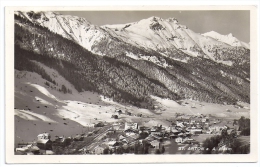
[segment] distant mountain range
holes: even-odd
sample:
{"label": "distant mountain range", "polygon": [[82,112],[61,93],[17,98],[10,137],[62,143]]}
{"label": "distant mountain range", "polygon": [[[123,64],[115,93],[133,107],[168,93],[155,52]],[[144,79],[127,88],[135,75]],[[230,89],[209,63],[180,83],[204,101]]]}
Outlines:
{"label": "distant mountain range", "polygon": [[132,23],[117,25],[111,25],[97,26],[90,23],[84,18],[74,16],[64,15],[54,12],[26,12],[16,11],[15,16],[15,68],[18,70],[25,70],[40,73],[47,79],[50,74],[38,69],[34,62],[40,62],[56,70],[72,84],[73,84],[78,91],[91,90],[112,98],[116,101],[124,103],[130,103],[137,106],[149,108],[149,106],[152,102],[150,96],[153,95],[165,98],[176,100],[187,98],[195,100],[217,103],[225,103],[232,104],[238,101],[250,102],[250,44],[240,41],[231,34],[223,35],[213,31],[202,34],[195,33],[186,26],[179,24],[176,18],[163,19],[158,17],[152,17]]}

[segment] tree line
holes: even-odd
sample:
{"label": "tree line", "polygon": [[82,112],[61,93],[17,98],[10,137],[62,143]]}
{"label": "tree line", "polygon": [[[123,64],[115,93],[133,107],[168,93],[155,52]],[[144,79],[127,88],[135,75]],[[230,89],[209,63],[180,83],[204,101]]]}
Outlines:
{"label": "tree line", "polygon": [[[38,61],[56,70],[67,80],[74,85],[78,91],[92,91],[104,94],[105,96],[110,97],[117,101],[124,103],[130,103],[139,106],[143,99],[149,98],[149,95],[153,94],[162,97],[168,97],[172,99],[178,98],[178,96],[169,90],[163,85],[158,82],[154,83],[142,73],[128,65],[117,60],[116,59],[94,55],[74,42],[63,38],[56,34],[54,34],[45,29],[26,29],[17,24],[15,26],[15,33],[16,53],[27,50],[27,54],[16,54],[16,58],[27,58],[24,60],[33,60]],[[37,31],[37,35],[35,35],[30,31]],[[24,68],[28,67],[26,64]]]}
{"label": "tree line", "polygon": [[[23,18],[19,18],[15,19],[22,24],[31,24],[32,29],[27,29],[16,24],[15,27],[15,41],[19,46],[39,54],[31,59],[36,59],[46,65],[55,69],[70,82],[73,84],[78,91],[88,90],[97,92],[105,95],[123,103],[131,101],[132,104],[140,106],[140,102],[146,99],[149,101],[149,95],[154,95],[175,100],[182,98],[191,98],[195,100],[217,103],[227,102],[228,104],[232,104],[239,100],[249,102],[250,100],[249,91],[250,83],[243,78],[247,77],[236,67],[230,67],[216,63],[210,60],[199,58],[190,58],[188,64],[173,60],[167,57],[163,57],[166,61],[170,66],[165,69],[148,61],[138,61],[130,58],[122,54],[126,49],[138,55],[154,55],[160,60],[162,56],[158,53],[154,51],[149,51],[129,45],[118,39],[113,42],[101,41],[95,47],[99,47],[101,53],[105,53],[108,55],[103,57],[91,53],[73,41],[51,32],[47,29],[40,26],[29,23]],[[223,77],[220,72],[220,69],[227,73],[229,77]],[[176,50],[177,55],[187,57],[184,53]],[[238,84],[238,80],[243,80],[242,84]],[[230,76],[235,79],[230,79]]]}

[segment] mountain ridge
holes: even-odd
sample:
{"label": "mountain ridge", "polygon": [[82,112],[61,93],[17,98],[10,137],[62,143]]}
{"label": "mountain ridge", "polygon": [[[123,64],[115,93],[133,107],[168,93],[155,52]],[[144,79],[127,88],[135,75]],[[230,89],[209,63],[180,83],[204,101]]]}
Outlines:
{"label": "mountain ridge", "polygon": [[[125,54],[126,52],[122,51],[119,53],[110,53],[101,48],[104,42],[112,45],[119,40],[130,45],[147,50],[154,51],[158,53],[172,58],[178,60],[174,55],[179,52],[184,52],[184,53],[194,57],[201,56],[225,64],[225,60],[218,61],[219,58],[216,57],[216,50],[224,48],[228,50],[233,50],[235,49],[244,54],[248,48],[242,41],[234,40],[238,43],[241,43],[241,48],[231,46],[230,42],[224,42],[211,37],[210,39],[204,34],[201,35],[192,31],[186,26],[180,25],[176,18],[163,19],[159,17],[150,17],[146,19],[143,19],[137,22],[117,25],[112,25],[96,26],[87,21],[86,19],[75,16],[63,15],[58,15],[50,12],[48,13],[41,12],[37,13],[31,12],[15,12],[19,14],[33,22],[45,27],[49,28],[52,32],[60,34],[64,37],[74,41],[93,53],[101,55]],[[224,54],[219,56],[222,57],[226,55]],[[39,15],[38,17],[34,17],[34,15]]]}
{"label": "mountain ridge", "polygon": [[[214,55],[215,60],[201,56],[192,56],[175,47],[164,49],[171,54],[163,55],[162,51],[127,42],[117,34],[118,32],[111,29],[106,31],[103,27],[97,27],[93,25],[89,25],[84,29],[93,33],[88,33],[89,36],[81,36],[93,42],[89,50],[85,47],[79,44],[77,40],[66,38],[66,34],[61,34],[65,31],[59,27],[60,33],[54,32],[37,21],[27,19],[16,14],[15,23],[15,37],[16,51],[15,55],[17,60],[23,57],[24,59],[19,66],[15,66],[20,70],[32,70],[22,64],[29,60],[38,61],[45,65],[55,69],[64,77],[74,85],[76,89],[80,92],[85,90],[94,91],[112,98],[117,101],[125,102],[142,107],[152,107],[150,96],[154,95],[175,100],[183,98],[216,103],[225,103],[232,104],[238,101],[250,102],[249,92],[250,86],[249,62],[250,54],[249,50],[242,47],[238,51],[236,47],[220,48],[216,49]],[[161,30],[152,24],[153,33]],[[231,66],[217,61],[231,61]],[[191,31],[190,34],[195,39],[196,36]],[[97,31],[93,39],[90,37]],[[32,18],[36,17],[34,12]],[[25,53],[24,56],[18,52]],[[124,28],[127,29],[131,28],[131,26]],[[159,31],[160,35],[165,34]],[[67,27],[66,32],[70,32]],[[144,101],[147,104],[143,105]],[[49,63],[52,61],[56,63]],[[196,50],[196,47],[192,49]]]}

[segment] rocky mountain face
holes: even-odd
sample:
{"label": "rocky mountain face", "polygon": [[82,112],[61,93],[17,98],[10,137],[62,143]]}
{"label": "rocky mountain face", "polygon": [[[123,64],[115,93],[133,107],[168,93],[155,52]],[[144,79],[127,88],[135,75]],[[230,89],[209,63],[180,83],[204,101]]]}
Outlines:
{"label": "rocky mountain face", "polygon": [[[112,98],[116,101],[124,103],[130,103],[142,107],[149,107],[151,103],[150,95],[177,100],[185,98],[216,103],[235,103],[238,101],[250,102],[250,54],[249,45],[237,39],[231,35],[224,36],[214,32],[202,34],[198,34],[194,32],[187,27],[179,24],[175,18],[165,19],[157,17],[153,17],[132,23],[120,25],[111,25],[97,26],[93,25],[85,19],[73,16],[66,16],[53,12],[24,12],[16,11],[15,16],[15,68],[19,70],[25,70],[37,72],[37,68],[33,60],[38,61],[56,70],[75,86],[78,91],[91,90]],[[30,67],[36,67],[31,70]]]}

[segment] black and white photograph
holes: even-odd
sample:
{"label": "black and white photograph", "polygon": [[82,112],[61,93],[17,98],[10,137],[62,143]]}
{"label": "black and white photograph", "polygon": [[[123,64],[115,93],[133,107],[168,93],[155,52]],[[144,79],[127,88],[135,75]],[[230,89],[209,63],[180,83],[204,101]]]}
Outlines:
{"label": "black and white photograph", "polygon": [[138,10],[76,10],[54,8],[50,9],[27,8],[13,9],[11,14],[13,18],[13,47],[13,117],[13,137],[11,153],[15,156],[38,155],[38,158],[45,155],[49,157],[59,155],[91,155],[97,158],[112,155],[118,156],[123,155],[183,156],[194,155],[248,155],[252,154],[252,112],[258,112],[252,109],[252,84],[252,38],[251,24],[252,10],[248,8],[241,10],[177,10],[162,9]]}

